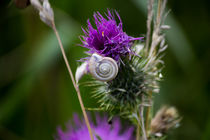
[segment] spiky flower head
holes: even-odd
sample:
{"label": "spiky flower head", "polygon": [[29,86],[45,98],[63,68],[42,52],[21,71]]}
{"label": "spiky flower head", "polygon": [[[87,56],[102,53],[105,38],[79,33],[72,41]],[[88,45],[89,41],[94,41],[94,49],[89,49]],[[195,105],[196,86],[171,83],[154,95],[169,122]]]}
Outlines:
{"label": "spiky flower head", "polygon": [[[115,119],[112,124],[109,124],[107,120],[108,120],[106,116],[102,118],[98,116],[96,116],[96,124],[92,123],[91,122],[91,126],[94,131],[94,139],[97,140],[133,140],[133,136],[132,136],[134,128],[132,127],[127,128],[122,134],[122,130],[121,125],[119,119]],[[73,123],[69,122],[71,123],[67,125],[67,129],[64,133],[60,127],[58,129],[58,133],[56,137],[56,140],[90,140],[89,133],[84,121],[82,121],[77,117],[79,116],[75,116],[73,122],[74,120],[74,125],[73,127]]]}
{"label": "spiky flower head", "polygon": [[[158,83],[161,79],[161,68],[158,68],[159,65],[154,61],[149,64],[149,60],[146,54],[144,49],[141,49],[138,53],[138,54],[143,57],[140,58],[136,56],[132,56],[130,60],[128,59],[124,59],[123,61],[124,65],[120,65],[118,74],[115,79],[112,80],[108,82],[97,81],[93,81],[94,84],[89,84],[95,86],[95,90],[93,96],[98,99],[98,101],[100,105],[99,109],[104,110],[110,112],[111,116],[118,115],[122,115],[120,116],[132,118],[132,112],[136,112],[138,109],[140,105],[150,105],[150,103],[147,99],[148,95],[149,97],[150,92],[157,92],[159,91],[159,87]],[[134,47],[138,47],[140,45],[138,45]]]}
{"label": "spiky flower head", "polygon": [[[108,11],[106,15],[106,18],[102,16],[99,12],[94,13],[93,17],[94,17],[96,28],[94,28],[90,22],[90,20],[87,21],[87,26],[88,26],[87,30],[83,29],[83,31],[85,35],[81,36],[82,46],[89,49],[88,54],[91,54],[96,53],[103,56],[108,57],[110,57],[117,61],[118,65],[120,62],[121,58],[133,53],[131,49],[132,45],[135,40],[140,40],[143,38],[136,38],[129,36],[123,31],[122,22],[120,16],[115,10],[115,14],[109,10]],[[119,21],[119,23],[115,20],[115,16],[116,14]]]}

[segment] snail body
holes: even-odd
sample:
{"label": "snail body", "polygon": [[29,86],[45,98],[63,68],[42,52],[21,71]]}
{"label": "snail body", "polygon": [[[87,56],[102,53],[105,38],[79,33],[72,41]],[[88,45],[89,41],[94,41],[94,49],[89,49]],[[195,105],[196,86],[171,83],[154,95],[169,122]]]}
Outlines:
{"label": "snail body", "polygon": [[91,57],[88,63],[88,69],[90,74],[96,79],[100,81],[104,81],[104,82],[112,80],[117,76],[118,70],[118,66],[115,60],[109,57],[104,57],[99,55],[95,53],[91,56]]}

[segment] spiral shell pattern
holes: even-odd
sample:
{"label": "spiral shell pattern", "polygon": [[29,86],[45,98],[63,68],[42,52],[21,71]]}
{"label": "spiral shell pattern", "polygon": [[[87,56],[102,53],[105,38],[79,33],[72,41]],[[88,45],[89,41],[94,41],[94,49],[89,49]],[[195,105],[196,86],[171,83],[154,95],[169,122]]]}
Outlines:
{"label": "spiral shell pattern", "polygon": [[88,68],[91,75],[96,79],[100,81],[105,81],[103,82],[109,81],[113,79],[117,76],[118,70],[118,66],[115,60],[109,57],[104,57],[99,55],[95,53],[91,56],[91,57],[89,61],[89,63]]}

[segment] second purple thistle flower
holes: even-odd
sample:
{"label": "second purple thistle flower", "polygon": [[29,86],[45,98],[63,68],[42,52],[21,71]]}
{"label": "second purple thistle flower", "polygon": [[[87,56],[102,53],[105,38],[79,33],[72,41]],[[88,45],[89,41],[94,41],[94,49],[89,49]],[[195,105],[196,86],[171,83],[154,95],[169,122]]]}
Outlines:
{"label": "second purple thistle flower", "polygon": [[[135,40],[141,40],[143,37],[136,38],[129,36],[124,32],[123,32],[121,19],[119,15],[116,11],[112,13],[109,9],[108,11],[105,18],[98,12],[94,13],[94,17],[96,28],[94,28],[91,24],[89,19],[87,22],[87,29],[82,28],[85,35],[81,36],[82,46],[89,49],[90,50],[86,52],[91,55],[94,53],[96,53],[102,56],[109,57],[113,58],[119,65],[121,57],[125,57],[125,56],[134,54],[134,53],[131,49],[132,45]],[[118,25],[115,19],[115,14],[119,20],[119,24]]]}
{"label": "second purple thistle flower", "polygon": [[[119,119],[114,119],[112,125],[108,124],[107,120],[109,119],[105,116],[106,117],[102,117],[96,116],[96,124],[92,122],[91,123],[91,127],[93,128],[94,132],[94,140],[134,140],[133,135],[134,128],[129,126],[126,129],[126,125],[122,126]],[[72,123],[72,121],[67,125],[67,129],[68,130],[64,131],[59,127],[58,128],[58,132],[56,136],[55,135],[55,140],[90,140],[88,130],[84,122],[79,119],[78,116],[75,116],[73,122],[75,123]]]}

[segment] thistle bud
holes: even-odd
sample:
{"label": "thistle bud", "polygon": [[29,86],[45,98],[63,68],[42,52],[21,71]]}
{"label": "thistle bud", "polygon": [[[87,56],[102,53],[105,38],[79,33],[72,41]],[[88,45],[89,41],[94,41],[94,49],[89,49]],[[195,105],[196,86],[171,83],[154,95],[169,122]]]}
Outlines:
{"label": "thistle bud", "polygon": [[178,126],[179,126],[179,123],[181,119],[180,118],[176,109],[177,108],[171,107],[163,106],[156,114],[154,118],[152,119],[151,124],[151,134],[152,134],[159,137],[163,136],[163,134],[166,134],[169,130]]}

